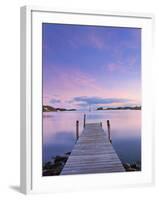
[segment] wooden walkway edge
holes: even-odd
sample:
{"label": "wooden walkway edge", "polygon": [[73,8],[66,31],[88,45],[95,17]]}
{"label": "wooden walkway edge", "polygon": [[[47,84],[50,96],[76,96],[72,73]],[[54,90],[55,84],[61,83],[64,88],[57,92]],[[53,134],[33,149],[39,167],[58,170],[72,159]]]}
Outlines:
{"label": "wooden walkway edge", "polygon": [[74,147],[61,173],[61,175],[81,174],[98,173],[122,172],[126,171],[125,170],[118,156],[108,138],[106,134],[100,124],[101,123],[86,123],[83,131],[77,142]]}

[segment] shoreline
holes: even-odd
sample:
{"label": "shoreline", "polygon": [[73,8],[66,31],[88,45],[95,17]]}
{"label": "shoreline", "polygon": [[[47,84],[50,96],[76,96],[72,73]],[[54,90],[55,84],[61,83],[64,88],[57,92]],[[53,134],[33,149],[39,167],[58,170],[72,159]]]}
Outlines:
{"label": "shoreline", "polygon": [[[42,172],[43,176],[55,176],[60,175],[61,172],[71,153],[72,152],[67,152],[62,155],[57,155],[53,157],[52,158],[50,161],[45,162],[44,166],[43,164],[43,168]],[[136,161],[132,163],[122,163],[123,167],[125,168],[125,172],[141,171],[141,161]]]}
{"label": "shoreline", "polygon": [[[109,107],[107,108],[99,107],[94,110],[92,110],[89,112],[94,111],[98,111],[113,110],[142,110],[141,106],[136,106],[132,107],[128,106],[124,106],[122,107]],[[77,111],[81,111],[83,110],[79,110],[74,108],[70,109],[64,108],[56,108],[51,106],[45,105],[43,105],[43,110],[44,114],[46,112],[65,112],[70,111],[68,112],[74,111],[72,112]],[[83,112],[90,111],[88,110],[84,110]]]}

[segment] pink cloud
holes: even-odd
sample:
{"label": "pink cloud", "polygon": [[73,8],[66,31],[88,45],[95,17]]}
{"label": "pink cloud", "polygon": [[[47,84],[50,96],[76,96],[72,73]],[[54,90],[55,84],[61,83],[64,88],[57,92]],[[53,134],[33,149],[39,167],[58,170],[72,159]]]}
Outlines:
{"label": "pink cloud", "polygon": [[[102,87],[98,84],[96,80],[88,74],[86,74],[82,72],[74,66],[74,67],[75,68],[71,67],[71,70],[66,70],[61,73],[61,66],[52,66],[50,69],[54,75],[50,80],[47,80],[47,84],[43,85],[43,89],[44,95],[43,93],[44,99],[43,97],[44,102],[49,103],[50,99],[56,96],[54,95],[55,93],[59,100],[59,97],[61,101],[65,102],[69,100],[75,96],[81,96],[85,95],[90,96],[94,95],[91,93],[93,93],[99,96],[110,95],[111,96],[110,92],[107,90],[106,86]],[[67,69],[67,66],[64,67]]]}
{"label": "pink cloud", "polygon": [[[133,67],[136,67],[136,63],[137,59],[136,56],[129,56],[127,59],[123,60],[122,61],[122,56],[119,54],[117,58],[116,58],[114,62],[106,64],[104,67],[110,72],[114,72],[120,70],[120,72],[127,73],[125,72],[131,71],[135,68]],[[116,53],[113,55],[116,56]]]}
{"label": "pink cloud", "polygon": [[[64,66],[55,65],[50,67],[51,72],[50,73],[54,75],[48,80],[47,78],[47,84],[44,85],[43,90],[43,97],[44,104],[50,104],[50,100],[53,98],[58,99],[60,99],[60,103],[54,103],[55,106],[68,107],[66,108],[78,107],[77,103],[71,102],[70,104],[70,100],[74,98],[76,96],[97,96],[103,98],[121,98],[136,99],[136,97],[139,97],[138,102],[140,102],[140,89],[136,87],[134,91],[134,83],[125,86],[125,88],[121,88],[117,87],[112,89],[107,87],[107,85],[100,85],[100,82],[99,82],[89,74],[84,73],[80,71],[79,66],[70,67]],[[121,66],[116,63],[113,63],[108,66],[110,71],[114,71],[121,67]],[[63,69],[68,69],[66,70],[61,70]]]}
{"label": "pink cloud", "polygon": [[118,68],[119,70],[119,64],[115,63],[111,63],[106,66],[109,71],[112,72],[117,70]]}
{"label": "pink cloud", "polygon": [[105,42],[100,38],[102,37],[98,37],[97,34],[93,33],[89,35],[89,40],[90,44],[94,46],[96,48],[101,49],[105,48]]}
{"label": "pink cloud", "polygon": [[84,46],[89,46],[93,48],[101,49],[106,48],[106,43],[105,39],[106,39],[105,37],[103,41],[103,38],[98,35],[95,31],[90,31],[86,34],[84,34],[80,36],[80,38],[75,35],[73,37],[70,41],[68,41],[71,47],[76,48]]}

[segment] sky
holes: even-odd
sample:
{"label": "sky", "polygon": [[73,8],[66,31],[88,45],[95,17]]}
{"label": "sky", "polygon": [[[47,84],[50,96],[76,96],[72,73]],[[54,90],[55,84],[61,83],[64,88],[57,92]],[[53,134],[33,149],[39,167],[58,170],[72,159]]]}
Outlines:
{"label": "sky", "polygon": [[90,106],[94,108],[101,107],[134,106],[141,105],[141,29],[137,28],[116,27],[98,26],[71,25],[65,24],[59,24],[43,23],[42,28],[42,44],[43,52],[42,50],[43,84],[43,105],[49,105],[54,107],[71,109],[73,108],[81,110],[85,110]]}

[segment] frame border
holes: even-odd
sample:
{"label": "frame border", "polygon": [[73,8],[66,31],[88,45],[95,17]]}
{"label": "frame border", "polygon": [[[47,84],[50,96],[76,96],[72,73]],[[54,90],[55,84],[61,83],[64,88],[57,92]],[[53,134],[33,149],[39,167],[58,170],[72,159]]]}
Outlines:
{"label": "frame border", "polygon": [[[101,10],[88,10],[72,9],[74,10],[52,8],[33,6],[25,6],[21,8],[21,19],[20,24],[21,28],[20,29],[21,33],[20,42],[20,62],[21,68],[20,77],[21,75],[20,82],[20,94],[21,92],[20,99],[21,97],[20,106],[20,130],[21,134],[20,141],[20,191],[25,194],[35,191],[33,190],[32,179],[33,175],[32,174],[32,145],[33,147],[32,138],[32,12],[43,12],[67,14],[74,14],[100,16],[111,16],[120,17],[124,18],[124,17],[141,19],[151,19],[152,23],[152,28],[154,31],[154,15],[149,13],[139,13],[123,12],[113,11],[113,12]],[[153,141],[152,150],[155,155],[154,148],[154,132],[152,129],[152,143]],[[155,172],[152,172],[152,183],[154,183]],[[154,161],[154,157],[152,154],[152,166],[154,166]],[[152,39],[153,44],[153,38]]]}

